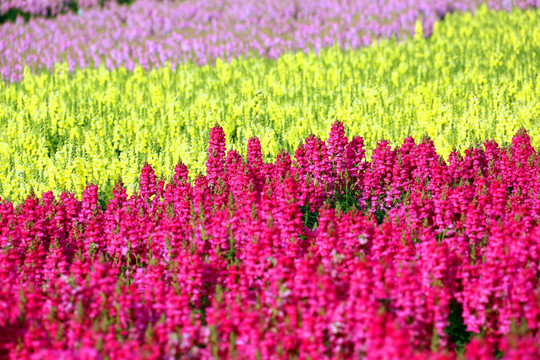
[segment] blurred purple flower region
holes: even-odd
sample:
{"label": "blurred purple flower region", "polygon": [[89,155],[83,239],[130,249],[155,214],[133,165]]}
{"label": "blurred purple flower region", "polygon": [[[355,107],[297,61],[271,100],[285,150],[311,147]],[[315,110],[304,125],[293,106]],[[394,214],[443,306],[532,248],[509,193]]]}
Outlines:
{"label": "blurred purple flower region", "polygon": [[[422,19],[424,36],[431,36],[434,23],[450,12],[472,10],[485,1],[475,0],[392,0],[383,2],[369,1],[325,1],[321,0],[303,1],[263,0],[259,1],[239,0],[206,0],[179,2],[169,1],[139,0],[129,7],[106,1],[104,8],[96,7],[96,0],[79,1],[80,12],[62,14],[53,19],[31,18],[27,24],[21,19],[0,25],[0,74],[7,83],[21,81],[25,65],[34,71],[52,71],[56,63],[67,61],[69,69],[105,66],[109,69],[124,67],[131,71],[138,63],[145,69],[163,66],[168,62],[173,66],[191,60],[198,64],[210,63],[218,57],[229,59],[236,57],[259,56],[275,59],[284,52],[313,50],[317,53],[323,48],[336,44],[345,49],[356,49],[371,44],[374,39],[395,37],[401,40],[414,33],[416,19]],[[3,0],[0,13],[11,7],[17,7],[29,12],[40,14],[44,11],[55,12],[62,6],[66,2],[57,0],[25,1]],[[489,0],[488,5],[493,9],[516,7],[523,8],[540,5],[538,0],[517,0],[510,3],[505,0]]]}

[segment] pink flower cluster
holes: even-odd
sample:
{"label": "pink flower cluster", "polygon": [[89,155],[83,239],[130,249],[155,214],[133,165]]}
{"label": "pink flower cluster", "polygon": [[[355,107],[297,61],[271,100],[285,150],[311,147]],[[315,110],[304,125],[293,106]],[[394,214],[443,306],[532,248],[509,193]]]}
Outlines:
{"label": "pink flower cluster", "polygon": [[14,10],[34,16],[54,16],[70,10],[70,8],[75,6],[80,9],[87,9],[99,7],[111,1],[112,0],[2,0],[0,3],[0,16]]}
{"label": "pink flower cluster", "polygon": [[0,357],[15,359],[182,358],[455,359],[457,348],[470,358],[491,359],[498,353],[508,360],[540,357],[540,158],[524,129],[516,134],[511,145],[503,148],[492,142],[442,160],[429,139],[418,143],[409,137],[395,150],[382,140],[367,161],[362,138],[347,139],[342,123],[333,124],[328,141],[309,136],[292,157],[283,151],[272,164],[263,161],[258,138],[249,140],[246,160],[235,151],[226,151],[224,130],[218,126],[211,130],[206,174],[189,183],[187,167],[179,163],[170,182],[158,178],[149,164],[141,170],[140,192],[129,197],[119,182],[105,210],[99,206],[97,185],[88,185],[80,202],[72,194],[31,196],[18,207],[5,200],[0,205]]}
{"label": "pink flower cluster", "polygon": [[40,15],[45,16],[49,14],[52,15],[59,13],[67,8],[67,1],[63,0],[3,0],[0,3],[0,15],[4,14],[11,10],[18,10],[23,12],[35,15]]}

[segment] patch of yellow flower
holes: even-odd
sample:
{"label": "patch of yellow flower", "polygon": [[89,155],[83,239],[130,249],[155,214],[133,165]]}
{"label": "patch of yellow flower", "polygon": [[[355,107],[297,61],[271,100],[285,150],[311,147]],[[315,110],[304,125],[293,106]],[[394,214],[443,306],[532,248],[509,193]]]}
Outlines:
{"label": "patch of yellow flower", "polygon": [[132,73],[122,68],[111,72],[103,68],[78,70],[69,75],[66,64],[59,64],[53,74],[32,75],[29,70],[20,84],[0,85],[0,197],[21,201],[30,193],[73,191],[79,197],[88,182],[99,184],[102,191],[109,192],[120,176],[131,192],[137,188],[139,170],[145,161],[151,162],[158,174],[169,177],[179,159],[187,165],[193,175],[204,171],[209,128],[218,122],[224,127],[229,147],[244,154],[248,137],[259,136],[267,159],[275,156],[280,149],[291,151],[310,133],[325,137],[334,121],[338,119],[344,122],[348,135],[362,135],[370,151],[382,137],[397,145],[409,134],[419,139],[425,136],[431,137],[440,153],[446,157],[453,148],[461,150],[490,138],[506,144],[520,127],[527,128],[535,146],[540,146],[540,11],[489,12],[484,6],[474,14],[449,15],[435,27],[433,37],[426,39],[418,36],[401,43],[385,40],[359,51],[345,51],[335,47],[324,50],[319,54],[289,53],[274,61],[255,58],[233,60],[228,63],[218,60],[214,66],[197,67],[189,62],[172,70],[169,66],[146,73],[139,67]]}

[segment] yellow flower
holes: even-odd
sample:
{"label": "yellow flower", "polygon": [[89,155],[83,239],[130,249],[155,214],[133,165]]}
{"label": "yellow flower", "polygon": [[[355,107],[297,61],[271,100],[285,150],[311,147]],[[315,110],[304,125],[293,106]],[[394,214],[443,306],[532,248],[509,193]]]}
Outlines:
{"label": "yellow flower", "polygon": [[192,178],[205,169],[209,129],[218,121],[225,130],[229,147],[245,155],[247,140],[252,136],[260,136],[265,159],[273,159],[282,148],[292,152],[303,139],[312,133],[325,138],[333,121],[337,119],[344,122],[348,136],[363,135],[369,154],[382,137],[397,145],[409,134],[419,139],[426,135],[432,138],[439,152],[445,157],[455,148],[461,150],[483,139],[494,139],[502,143],[509,143],[516,130],[522,126],[528,130],[535,146],[540,146],[540,74],[537,50],[540,46],[540,11],[491,12],[484,6],[474,14],[453,14],[434,26],[434,36],[425,40],[421,23],[417,22],[415,39],[401,43],[383,40],[370,47],[355,51],[344,51],[335,46],[321,51],[320,55],[299,53],[285,54],[276,61],[255,58],[233,59],[229,64],[218,58],[215,65],[199,67],[189,62],[171,69],[170,65],[146,72],[138,65],[132,73],[122,68],[109,72],[105,68],[77,70],[68,75],[66,63],[57,64],[53,73],[33,74],[26,68],[22,83],[6,85],[0,81],[0,197],[22,201],[33,186],[36,191],[72,191],[79,197],[88,181],[98,181],[101,187],[111,187],[121,175],[130,192],[138,188],[138,174],[143,163],[148,160],[160,175],[171,176],[175,162],[180,159],[189,167]]}

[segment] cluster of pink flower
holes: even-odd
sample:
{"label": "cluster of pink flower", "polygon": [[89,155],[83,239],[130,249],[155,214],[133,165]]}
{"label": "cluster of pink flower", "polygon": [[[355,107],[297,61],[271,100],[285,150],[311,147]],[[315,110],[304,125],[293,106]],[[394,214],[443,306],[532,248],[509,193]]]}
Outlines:
{"label": "cluster of pink flower", "polygon": [[321,358],[452,359],[462,350],[470,358],[491,359],[497,353],[507,359],[539,358],[540,335],[540,159],[524,130],[517,133],[508,149],[491,142],[465,152],[464,157],[454,152],[446,162],[438,156],[430,139],[417,143],[410,137],[396,150],[381,140],[368,162],[360,136],[348,141],[341,123],[334,124],[327,142],[309,136],[293,156],[281,152],[274,163],[264,163],[258,138],[250,139],[245,161],[236,151],[226,151],[225,134],[219,126],[211,131],[206,174],[189,183],[187,167],[178,164],[171,182],[158,179],[149,164],[142,168],[139,193],[129,197],[119,182],[105,210],[98,205],[98,186],[88,185],[80,202],[72,194],[31,196],[18,207],[5,200],[0,207],[0,357],[13,358],[186,358]]}
{"label": "cluster of pink flower", "polygon": [[105,3],[110,2],[110,0],[2,0],[0,3],[0,16],[12,11],[18,11],[36,16],[54,16],[67,11],[71,8],[76,7],[83,9],[96,8]]}

